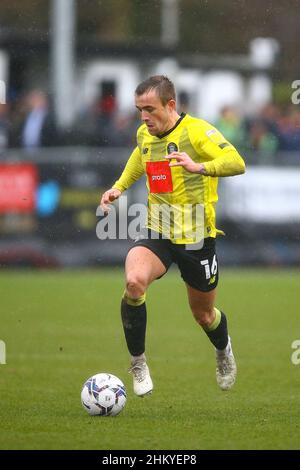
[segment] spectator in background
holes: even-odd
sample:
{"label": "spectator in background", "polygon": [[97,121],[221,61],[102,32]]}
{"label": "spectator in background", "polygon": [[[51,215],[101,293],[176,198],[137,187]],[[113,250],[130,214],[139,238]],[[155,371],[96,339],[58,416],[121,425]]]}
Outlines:
{"label": "spectator in background", "polygon": [[103,92],[96,102],[94,108],[94,113],[96,128],[96,141],[100,145],[109,146],[113,146],[118,144],[118,135],[117,135],[115,122],[117,111],[117,103],[115,95],[113,90],[108,89]]}
{"label": "spectator in background", "polygon": [[25,98],[25,115],[15,130],[15,135],[13,144],[18,147],[22,147],[26,149],[35,149],[40,147],[58,145],[58,135],[52,114],[50,111],[49,101],[47,96],[42,90],[32,90]]}
{"label": "spectator in background", "polygon": [[280,150],[287,151],[300,151],[300,113],[298,109],[292,108],[283,116],[282,116],[279,122],[280,147]]}
{"label": "spectator in background", "polygon": [[77,136],[77,143],[94,146],[119,146],[124,145],[124,141],[122,133],[118,132],[119,126],[120,124],[123,130],[123,123],[119,124],[118,108],[114,88],[108,87],[104,87],[104,89],[99,90],[99,93],[95,101],[86,109],[81,112],[74,126],[74,132]]}
{"label": "spectator in background", "polygon": [[119,144],[126,146],[130,146],[135,145],[135,138],[136,132],[140,124],[140,120],[137,111],[134,111],[129,113],[121,113],[117,114],[115,121],[116,131],[119,137]]}
{"label": "spectator in background", "polygon": [[221,111],[220,116],[215,125],[225,137],[227,139],[237,148],[240,150],[244,146],[245,138],[245,130],[241,118],[237,112],[233,107],[229,106],[225,106]]}
{"label": "spectator in background", "polygon": [[279,142],[277,138],[268,128],[267,124],[261,119],[256,119],[251,123],[249,131],[249,145],[251,150],[257,151],[272,155],[277,151],[279,146]]}
{"label": "spectator in background", "polygon": [[279,124],[281,113],[280,109],[276,104],[272,103],[269,103],[263,107],[258,116],[258,118],[262,120],[267,127],[269,131],[279,139],[280,132],[279,131]]}

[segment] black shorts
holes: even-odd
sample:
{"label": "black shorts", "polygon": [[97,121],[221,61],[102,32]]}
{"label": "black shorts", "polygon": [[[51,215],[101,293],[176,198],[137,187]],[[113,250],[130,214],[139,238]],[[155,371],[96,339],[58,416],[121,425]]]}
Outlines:
{"label": "black shorts", "polygon": [[152,232],[148,231],[147,235],[140,238],[135,241],[131,249],[137,246],[144,246],[156,254],[168,270],[173,262],[177,264],[181,274],[182,279],[191,287],[201,291],[207,292],[212,290],[217,286],[219,277],[218,262],[215,247],[215,238],[210,237],[205,238],[202,249],[188,249],[189,245],[181,244],[173,244],[170,240],[160,237],[154,239],[151,235]]}

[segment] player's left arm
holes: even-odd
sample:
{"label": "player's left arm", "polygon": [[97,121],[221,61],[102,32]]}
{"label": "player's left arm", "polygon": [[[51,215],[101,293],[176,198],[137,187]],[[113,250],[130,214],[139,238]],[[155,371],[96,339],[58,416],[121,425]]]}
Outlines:
{"label": "player's left arm", "polygon": [[207,175],[217,177],[233,176],[245,173],[245,162],[235,147],[228,141],[225,138],[217,129],[211,127],[204,132],[203,139],[200,140],[199,147],[200,155],[203,160],[203,165]]}
{"label": "player's left arm", "polygon": [[211,126],[206,128],[205,132],[197,133],[196,138],[192,140],[193,145],[197,152],[201,157],[202,163],[195,162],[186,152],[174,152],[165,157],[170,160],[177,160],[170,163],[170,166],[182,166],[188,171],[192,173],[198,173],[209,176],[218,177],[232,176],[242,174],[245,172],[245,164],[243,159],[233,145],[225,139],[221,133]]}

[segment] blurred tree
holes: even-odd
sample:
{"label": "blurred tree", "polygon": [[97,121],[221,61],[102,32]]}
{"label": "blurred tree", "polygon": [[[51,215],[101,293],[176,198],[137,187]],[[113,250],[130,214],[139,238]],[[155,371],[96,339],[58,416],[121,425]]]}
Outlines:
{"label": "blurred tree", "polygon": [[[298,59],[298,32],[300,20],[300,0],[294,0],[230,0],[179,0],[180,18],[180,37],[179,50],[186,52],[220,54],[247,53],[250,40],[259,36],[276,38],[280,42],[282,55],[276,78],[280,80],[284,77],[288,79],[295,79],[300,77],[300,63]],[[103,42],[135,43],[143,46],[149,44],[159,44],[160,37],[161,0],[77,0],[78,30],[79,38],[93,37]],[[2,0],[0,4],[0,28],[10,28],[18,33],[48,31],[51,0]]]}
{"label": "blurred tree", "polygon": [[141,41],[141,45],[143,45],[143,41],[150,42],[156,44],[160,43],[160,27],[161,5],[161,0],[153,0],[150,2],[147,0],[130,0],[131,7],[130,24],[130,30],[131,38],[135,38]]}
{"label": "blurred tree", "polygon": [[0,27],[6,27],[12,29],[17,29],[22,31],[32,32],[47,31],[49,23],[49,7],[51,0],[10,0],[6,2],[2,1],[0,7]]}
{"label": "blurred tree", "polygon": [[279,80],[286,75],[292,79],[300,75],[300,65],[298,59],[298,33],[300,18],[300,0],[286,0],[282,2],[278,0],[254,0],[250,2],[246,0],[203,0],[181,0],[181,49],[195,52],[216,54],[224,53],[228,54],[235,53],[247,53],[250,40],[256,37],[272,37],[278,40],[281,47],[281,55],[280,68],[277,72]]}
{"label": "blurred tree", "polygon": [[111,42],[127,40],[130,33],[130,26],[131,4],[130,0],[77,0],[78,32],[79,36],[94,36],[106,40],[107,42]]}

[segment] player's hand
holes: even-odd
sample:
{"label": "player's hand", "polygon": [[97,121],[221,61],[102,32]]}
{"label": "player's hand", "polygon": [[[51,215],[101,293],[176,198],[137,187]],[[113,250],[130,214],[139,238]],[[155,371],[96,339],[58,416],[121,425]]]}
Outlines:
{"label": "player's hand", "polygon": [[109,206],[114,200],[118,199],[121,195],[122,194],[120,190],[113,188],[111,188],[103,194],[101,199],[100,206],[106,216],[109,211]]}
{"label": "player's hand", "polygon": [[172,160],[176,160],[176,162],[170,162],[169,165],[170,167],[181,166],[185,168],[188,172],[193,173],[198,173],[206,175],[207,174],[205,168],[203,164],[194,162],[190,156],[187,153],[183,152],[173,152],[168,155],[164,157],[170,161]]}

